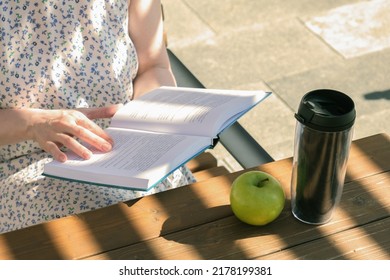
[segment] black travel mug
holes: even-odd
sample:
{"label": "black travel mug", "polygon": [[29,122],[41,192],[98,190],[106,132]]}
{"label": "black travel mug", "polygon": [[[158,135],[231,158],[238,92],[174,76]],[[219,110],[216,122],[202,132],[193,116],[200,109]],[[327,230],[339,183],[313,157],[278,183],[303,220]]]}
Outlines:
{"label": "black travel mug", "polygon": [[292,178],[291,187],[291,199],[292,213],[298,220],[310,224],[323,224],[330,220],[334,209],[340,201],[343,189],[346,170],[356,114],[353,100],[345,94],[338,91],[327,89],[319,89],[308,93],[302,98],[298,111],[295,115],[297,121],[295,135]]}

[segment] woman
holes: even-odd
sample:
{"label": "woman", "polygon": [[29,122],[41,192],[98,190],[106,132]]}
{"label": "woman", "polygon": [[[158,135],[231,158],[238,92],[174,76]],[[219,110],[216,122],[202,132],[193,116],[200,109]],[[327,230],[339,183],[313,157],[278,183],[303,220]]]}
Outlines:
{"label": "woman", "polygon": [[66,161],[65,148],[88,160],[92,152],[81,143],[87,143],[104,152],[109,152],[115,143],[103,129],[120,105],[140,96],[151,89],[164,85],[175,85],[163,40],[160,1],[148,0],[123,0],[37,1],[2,1],[0,25],[0,218],[0,233],[17,229],[68,215],[95,209],[155,192],[187,184],[195,180],[185,167],[178,169],[166,180],[148,193],[114,189],[53,179],[41,176],[43,165],[50,160]]}

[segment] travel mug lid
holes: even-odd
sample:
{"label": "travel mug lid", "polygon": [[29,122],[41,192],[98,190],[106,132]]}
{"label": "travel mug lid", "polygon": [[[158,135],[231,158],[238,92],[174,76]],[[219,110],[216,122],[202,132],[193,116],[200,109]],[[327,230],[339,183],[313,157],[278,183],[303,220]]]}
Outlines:
{"label": "travel mug lid", "polygon": [[304,95],[299,106],[298,112],[295,116],[298,121],[311,128],[322,131],[341,131],[350,128],[354,123],[356,115],[354,103],[352,99],[345,94],[335,90],[325,89],[318,89],[310,92]]}

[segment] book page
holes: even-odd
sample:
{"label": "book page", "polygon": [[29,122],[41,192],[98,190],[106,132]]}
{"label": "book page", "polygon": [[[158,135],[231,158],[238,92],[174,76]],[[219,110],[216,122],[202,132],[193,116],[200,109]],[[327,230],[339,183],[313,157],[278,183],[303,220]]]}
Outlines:
{"label": "book page", "polygon": [[241,112],[245,112],[266,97],[269,94],[261,91],[245,91],[217,90],[182,88],[166,87],[162,87],[146,94],[139,99],[130,102],[117,112],[112,121],[111,126],[162,132],[171,133],[180,133],[188,135],[198,135],[212,137],[216,136],[225,125],[224,123]]}
{"label": "book page", "polygon": [[84,160],[72,152],[68,154],[68,160],[64,163],[54,161],[45,166],[45,174],[77,180],[102,184],[134,188],[147,188],[154,184],[198,153],[211,145],[210,139],[199,137],[153,133],[145,133],[137,131],[110,128],[106,130],[114,140],[113,150],[109,153],[105,153],[92,149],[93,153],[92,157],[88,160]]}

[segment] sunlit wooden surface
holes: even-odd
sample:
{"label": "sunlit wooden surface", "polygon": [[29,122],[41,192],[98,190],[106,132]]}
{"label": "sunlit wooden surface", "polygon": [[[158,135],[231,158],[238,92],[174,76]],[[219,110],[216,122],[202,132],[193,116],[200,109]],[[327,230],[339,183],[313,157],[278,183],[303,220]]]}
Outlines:
{"label": "sunlit wooden surface", "polygon": [[[386,134],[380,134],[355,141],[352,146],[345,185],[341,203],[337,209],[331,222],[320,226],[309,226],[298,221],[291,215],[290,198],[291,158],[263,165],[254,169],[262,170],[271,173],[282,183],[287,195],[285,208],[279,218],[267,226],[255,227],[241,223],[232,214],[229,203],[230,186],[233,180],[244,171],[229,174],[225,169],[216,167],[212,158],[203,158],[210,163],[207,169],[199,172],[200,181],[192,185],[75,216],[64,218],[21,230],[0,235],[0,258],[5,259],[390,259],[390,137]],[[192,168],[196,169],[196,163],[192,162]]]}

